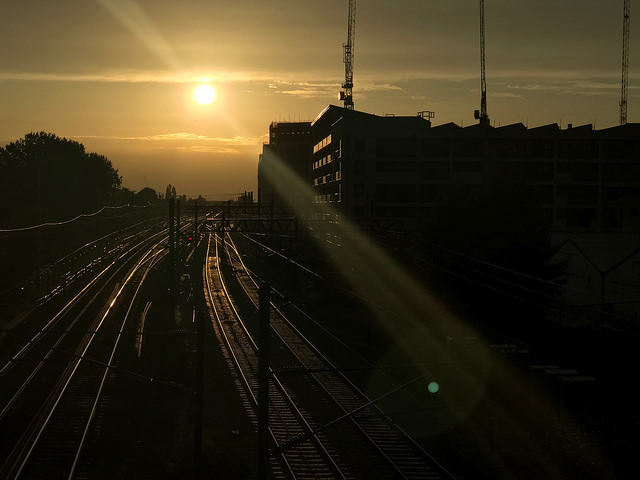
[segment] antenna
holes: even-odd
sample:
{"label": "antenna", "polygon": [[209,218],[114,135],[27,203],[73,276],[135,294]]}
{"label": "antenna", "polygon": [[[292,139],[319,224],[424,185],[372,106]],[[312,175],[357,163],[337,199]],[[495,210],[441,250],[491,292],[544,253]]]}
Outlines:
{"label": "antenna", "polygon": [[623,125],[627,123],[627,99],[628,77],[629,55],[629,35],[630,13],[630,0],[624,0],[623,27],[623,39],[622,62],[621,96],[620,105],[620,124]]}
{"label": "antenna", "polygon": [[350,110],[354,110],[353,93],[353,49],[355,34],[355,20],[356,0],[349,0],[348,23],[348,29],[347,42],[343,44],[344,52],[345,76],[345,81],[342,87],[343,89],[340,93],[340,98],[344,103],[344,107]]}
{"label": "antenna", "polygon": [[485,59],[485,33],[484,10],[484,0],[480,0],[480,46],[481,68],[481,106],[480,110],[474,110],[474,117],[479,120],[481,124],[489,124],[489,119],[487,111],[486,88]]}

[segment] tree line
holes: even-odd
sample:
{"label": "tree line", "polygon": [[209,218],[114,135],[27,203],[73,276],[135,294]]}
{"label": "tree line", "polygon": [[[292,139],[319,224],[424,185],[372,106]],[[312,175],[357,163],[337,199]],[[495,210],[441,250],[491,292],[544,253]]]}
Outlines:
{"label": "tree line", "polygon": [[122,178],[106,156],[92,152],[87,152],[81,143],[42,131],[29,133],[20,139],[0,148],[0,227],[9,228],[47,222],[62,221],[84,213],[91,213],[106,205],[120,205],[128,203],[148,204],[157,201],[158,197],[154,189],[146,188],[136,194],[122,187]]}

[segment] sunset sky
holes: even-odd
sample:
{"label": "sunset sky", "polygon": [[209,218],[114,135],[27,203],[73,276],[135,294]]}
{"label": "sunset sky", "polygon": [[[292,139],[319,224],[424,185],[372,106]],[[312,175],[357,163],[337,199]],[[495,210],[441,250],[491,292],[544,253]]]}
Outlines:
{"label": "sunset sky", "polygon": [[[124,186],[136,191],[148,186],[162,192],[170,182],[180,194],[218,199],[256,188],[258,157],[272,121],[312,120],[327,104],[340,104],[337,98],[344,75],[342,43],[346,41],[348,0],[233,0],[4,0],[0,32],[0,144],[4,145],[32,131],[46,131],[84,143],[87,149],[107,156],[123,177]],[[531,127],[551,123],[594,124],[599,130],[619,123],[623,0],[486,0],[486,64],[489,117],[495,126],[521,122]],[[478,0],[357,0],[353,102],[357,110],[378,114],[414,115],[421,110],[436,111],[435,124],[453,122],[465,126],[474,123],[473,114],[480,101],[479,15]],[[640,22],[635,22],[632,4],[628,121],[640,121]],[[216,89],[216,101],[207,105],[196,104],[191,92],[205,80]]]}

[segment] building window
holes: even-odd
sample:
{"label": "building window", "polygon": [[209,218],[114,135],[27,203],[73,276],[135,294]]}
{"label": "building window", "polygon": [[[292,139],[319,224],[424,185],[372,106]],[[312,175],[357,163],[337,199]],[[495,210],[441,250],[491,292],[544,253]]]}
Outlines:
{"label": "building window", "polygon": [[484,171],[484,166],[482,161],[454,161],[453,168],[454,172],[461,173],[478,173]]}
{"label": "building window", "polygon": [[608,162],[603,164],[603,180],[606,181],[640,182],[640,164],[636,163],[610,163]]}
{"label": "building window", "polygon": [[398,160],[386,160],[384,161],[376,161],[376,171],[382,173],[401,172],[408,173],[416,171],[416,161]]}
{"label": "building window", "polygon": [[552,158],[554,149],[553,140],[547,139],[497,139],[492,141],[496,154],[497,158]]}
{"label": "building window", "polygon": [[441,184],[435,184],[431,185],[420,185],[419,190],[419,199],[421,203],[443,203],[448,198],[451,187],[449,185]]}
{"label": "building window", "polygon": [[558,158],[598,158],[598,140],[560,140],[558,144]]}
{"label": "building window", "polygon": [[621,209],[609,209],[604,211],[604,220],[607,227],[612,228],[619,228],[623,226],[623,213]]}
{"label": "building window", "polygon": [[500,162],[498,167],[501,174],[505,180],[515,182],[542,181],[552,181],[554,177],[554,170],[552,162],[521,161],[514,160]]}
{"label": "building window", "polygon": [[572,181],[580,182],[581,181],[598,181],[598,164],[593,162],[558,162],[558,174],[566,174],[570,175]]}
{"label": "building window", "polygon": [[553,204],[553,185],[522,185],[521,187],[529,199],[534,202],[542,204]]}
{"label": "building window", "polygon": [[449,161],[427,161],[421,163],[420,170],[421,175],[420,176],[422,180],[433,180],[444,181],[450,179],[450,165]]}
{"label": "building window", "polygon": [[421,156],[426,157],[450,157],[450,140],[447,138],[422,138],[420,145],[420,152]]}
{"label": "building window", "polygon": [[560,198],[565,198],[568,205],[592,205],[598,203],[598,187],[594,186],[582,186],[573,185],[569,186],[557,186],[557,196]]}
{"label": "building window", "polygon": [[313,153],[315,153],[331,143],[331,135],[329,135],[326,137],[315,145],[314,145],[313,149]]}
{"label": "building window", "polygon": [[624,194],[624,188],[604,188],[603,190],[605,201],[610,204],[620,204],[623,202]]}
{"label": "building window", "polygon": [[603,143],[603,157],[609,159],[615,158],[622,159],[631,159],[640,157],[640,141],[618,140],[605,140]]}
{"label": "building window", "polygon": [[376,206],[376,216],[380,218],[403,218],[401,217],[415,218],[416,214],[416,207],[388,206]]}
{"label": "building window", "polygon": [[402,203],[415,202],[416,198],[415,185],[409,184],[376,184],[376,200],[380,202],[397,203]]}
{"label": "building window", "polygon": [[462,138],[454,140],[454,156],[459,157],[482,157],[483,153],[483,140],[479,138]]}
{"label": "building window", "polygon": [[557,210],[558,219],[565,219],[567,227],[590,227],[591,223],[597,216],[597,209],[583,209],[575,208],[561,209],[563,208]]}
{"label": "building window", "polygon": [[417,154],[417,142],[416,138],[378,138],[376,141],[376,155],[379,157],[415,157]]}

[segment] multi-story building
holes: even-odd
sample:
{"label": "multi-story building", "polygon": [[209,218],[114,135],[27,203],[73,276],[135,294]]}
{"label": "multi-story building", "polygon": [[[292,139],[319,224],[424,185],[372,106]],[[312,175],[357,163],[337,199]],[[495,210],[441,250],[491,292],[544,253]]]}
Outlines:
{"label": "multi-story building", "polygon": [[555,124],[534,128],[518,124],[495,128],[481,123],[463,128],[451,123],[435,126],[424,116],[378,116],[329,105],[311,125],[313,142],[311,174],[315,203],[333,205],[337,216],[345,215],[356,222],[371,221],[388,225],[395,224],[405,229],[419,228],[438,204],[445,201],[452,186],[463,185],[471,189],[500,182],[520,185],[543,204],[552,232],[640,232],[640,124],[629,124],[602,130],[594,130],[591,125],[562,129]]}
{"label": "multi-story building", "polygon": [[415,227],[418,188],[419,184],[417,173],[417,139],[429,132],[430,120],[418,116],[412,117],[378,116],[329,105],[312,124],[313,145],[312,162],[312,177],[315,203],[332,205],[332,210],[323,210],[323,214],[339,218],[344,215],[357,222],[380,220],[409,223]]}
{"label": "multi-story building", "polygon": [[452,123],[434,126],[422,115],[409,117],[379,116],[329,105],[312,123],[311,184],[314,192],[313,200],[318,207],[322,218],[338,221],[345,217],[365,228],[414,230],[426,225],[439,206],[447,203],[453,194],[468,193],[499,183],[515,185],[541,206],[554,243],[561,247],[558,255],[568,262],[566,293],[559,301],[555,318],[565,322],[581,321],[631,331],[640,331],[640,236],[640,124],[627,124],[597,131],[590,125],[560,128],[557,123],[529,129],[520,123],[496,128],[486,124],[478,124],[463,128]]}
{"label": "multi-story building", "polygon": [[259,158],[258,171],[258,201],[262,206],[291,207],[302,201],[297,193],[299,190],[291,188],[290,181],[290,176],[281,174],[284,169],[303,183],[309,185],[311,176],[311,153],[312,139],[310,122],[273,122],[269,128],[269,143],[263,145],[263,151]]}
{"label": "multi-story building", "polygon": [[260,204],[292,206],[304,215],[311,210],[316,218],[338,222],[347,219],[366,229],[418,230],[427,224],[439,207],[461,192],[473,195],[474,191],[502,183],[514,185],[541,206],[554,244],[561,247],[559,253],[568,263],[566,292],[555,313],[561,321],[583,320],[640,332],[640,204],[640,124],[629,124],[598,130],[589,125],[561,128],[556,124],[527,129],[522,123],[499,127],[479,123],[464,128],[452,123],[432,127],[431,112],[410,116],[379,116],[330,105],[313,122],[273,123],[270,127],[270,143],[263,146],[258,175]]}

